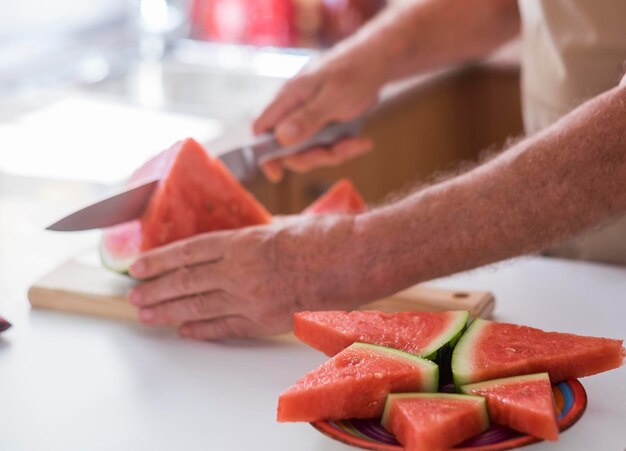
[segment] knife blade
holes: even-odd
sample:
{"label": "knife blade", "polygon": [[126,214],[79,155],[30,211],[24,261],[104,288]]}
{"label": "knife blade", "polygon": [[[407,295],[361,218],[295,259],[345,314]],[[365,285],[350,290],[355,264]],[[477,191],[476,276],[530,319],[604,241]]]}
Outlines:
{"label": "knife blade", "polygon": [[[272,133],[261,135],[255,138],[250,144],[227,151],[218,156],[238,180],[245,181],[251,178],[258,170],[258,165],[270,160],[299,153],[311,148],[328,146],[344,138],[357,135],[360,131],[364,119],[360,118],[349,122],[331,124],[322,129],[310,139],[298,145],[289,147],[282,147]],[[157,178],[127,187],[80,209],[49,225],[46,229],[54,231],[77,231],[108,227],[135,219],[141,216],[159,182]]]}

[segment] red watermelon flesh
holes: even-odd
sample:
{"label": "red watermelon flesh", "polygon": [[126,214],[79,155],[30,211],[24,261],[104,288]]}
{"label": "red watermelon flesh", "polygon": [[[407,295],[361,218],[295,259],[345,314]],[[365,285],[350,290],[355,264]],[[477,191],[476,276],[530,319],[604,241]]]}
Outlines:
{"label": "red watermelon flesh", "polygon": [[465,311],[383,313],[378,311],[321,311],[313,312],[305,311],[294,314],[294,333],[302,341],[330,356],[334,355],[355,342],[364,342],[397,349],[426,358],[433,358],[439,349],[451,342],[455,341],[462,332],[469,318],[469,313]]}
{"label": "red watermelon flesh", "polygon": [[548,373],[541,373],[529,375],[510,377],[461,386],[460,390],[467,394],[482,396],[486,398],[490,418],[492,422],[508,426],[515,430],[548,440],[558,440],[559,431],[552,387]]}
{"label": "red watermelon flesh", "polygon": [[452,356],[452,368],[455,384],[460,385],[504,377],[545,372],[549,373],[552,383],[591,375],[619,367],[623,364],[625,353],[621,340],[544,331],[539,329],[523,326],[477,319],[470,326],[458,342]]}
{"label": "red watermelon flesh", "polygon": [[[104,265],[116,271],[125,272],[140,252],[201,233],[268,223],[271,219],[270,214],[240,184],[229,172],[219,159],[211,158],[201,145],[190,138],[178,143],[151,159],[132,174],[127,185],[132,185],[157,178],[161,181],[141,219],[118,225],[105,230],[101,241],[100,252]],[[365,204],[349,180],[341,180],[305,211],[309,213],[356,213],[365,210]]]}
{"label": "red watermelon flesh", "polygon": [[359,343],[355,343],[300,379],[279,396],[277,415],[278,422],[299,421],[309,422],[327,419],[360,418],[369,418],[381,416],[386,396],[391,392],[410,391],[436,391],[438,386],[438,368],[436,364],[407,353],[383,347]]}
{"label": "red watermelon flesh", "polygon": [[360,213],[366,211],[367,207],[364,201],[350,180],[346,179],[342,179],[337,182],[325,193],[312,204],[302,212],[314,214],[323,213]]}
{"label": "red watermelon flesh", "polygon": [[485,398],[476,396],[436,393],[431,394],[404,393],[388,395],[381,422],[384,428],[391,432],[404,447],[408,451],[431,451],[446,450],[459,443],[488,429],[489,423]]}
{"label": "red watermelon flesh", "polygon": [[141,219],[106,229],[102,237],[101,252],[105,265],[117,270],[125,271],[138,253],[204,232],[269,223],[271,217],[264,207],[255,200],[230,173],[220,160],[210,157],[203,147],[192,139],[186,139],[148,161],[131,176],[128,184],[133,184],[154,178],[160,178],[160,182]]}

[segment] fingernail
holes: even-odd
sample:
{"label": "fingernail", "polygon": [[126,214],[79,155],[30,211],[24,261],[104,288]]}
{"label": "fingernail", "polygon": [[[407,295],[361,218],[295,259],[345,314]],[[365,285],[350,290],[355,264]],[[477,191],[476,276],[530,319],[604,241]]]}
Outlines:
{"label": "fingernail", "polygon": [[279,182],[282,178],[282,171],[280,167],[272,166],[267,166],[267,167],[265,172],[269,180],[274,183]]}
{"label": "fingernail", "polygon": [[139,313],[140,319],[144,322],[151,322],[155,319],[155,315],[153,311],[149,309],[141,309]]}
{"label": "fingernail", "polygon": [[282,125],[277,128],[276,133],[280,141],[288,142],[289,143],[295,140],[299,137],[300,132],[300,128],[294,123],[289,122]]}
{"label": "fingernail", "polygon": [[140,292],[139,291],[135,289],[131,289],[128,295],[129,302],[135,305],[140,305],[142,297]]}
{"label": "fingernail", "polygon": [[139,260],[130,265],[130,273],[133,275],[140,276],[144,274],[146,269],[146,265],[145,264],[142,260]]}

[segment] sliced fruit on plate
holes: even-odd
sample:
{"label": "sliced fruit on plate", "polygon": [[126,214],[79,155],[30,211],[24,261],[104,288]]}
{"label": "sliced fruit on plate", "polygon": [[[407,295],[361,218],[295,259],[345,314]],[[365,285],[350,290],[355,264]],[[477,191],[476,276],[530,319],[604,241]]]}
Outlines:
{"label": "sliced fruit on plate", "polygon": [[460,391],[466,394],[482,396],[486,398],[490,420],[494,423],[505,425],[520,432],[527,433],[536,437],[548,440],[558,440],[559,431],[552,387],[548,373],[540,373],[528,375],[510,377],[460,386]]}
{"label": "sliced fruit on plate", "polygon": [[342,179],[337,182],[313,203],[302,212],[305,213],[359,213],[364,212],[367,208],[364,201],[350,180],[346,179]]}
{"label": "sliced fruit on plate", "polygon": [[277,418],[280,422],[295,421],[311,422],[326,419],[361,418],[377,417],[382,414],[386,396],[390,393],[403,391],[434,392],[438,387],[438,366],[430,361],[396,350],[368,344],[355,343],[303,377],[279,396]]}
{"label": "sliced fruit on plate", "polygon": [[156,178],[161,179],[143,215],[140,219],[109,228],[104,231],[100,248],[102,260],[105,266],[118,271],[124,272],[140,252],[204,232],[268,223],[272,218],[264,207],[234,178],[220,160],[211,157],[202,146],[192,139],[186,139],[154,157],[137,170],[129,179],[129,185]]}
{"label": "sliced fruit on plate", "polygon": [[439,393],[428,394],[424,393],[403,393],[389,395],[386,402],[381,422],[384,428],[393,433],[399,442],[409,451],[434,451],[447,449],[463,441],[488,429],[489,423],[485,398],[477,396]]}
{"label": "sliced fruit on plate", "polygon": [[454,349],[451,363],[455,385],[459,386],[470,383],[510,376],[547,372],[552,382],[557,382],[591,375],[619,367],[623,364],[625,351],[620,340],[555,332],[548,332],[530,327],[478,319],[471,324]]}
{"label": "sliced fruit on plate", "polygon": [[469,318],[469,312],[465,311],[384,313],[377,311],[318,311],[314,312],[299,312],[294,315],[294,333],[302,341],[330,356],[334,355],[355,342],[369,343],[389,347],[430,359],[434,359],[442,348],[454,345],[464,329]]}

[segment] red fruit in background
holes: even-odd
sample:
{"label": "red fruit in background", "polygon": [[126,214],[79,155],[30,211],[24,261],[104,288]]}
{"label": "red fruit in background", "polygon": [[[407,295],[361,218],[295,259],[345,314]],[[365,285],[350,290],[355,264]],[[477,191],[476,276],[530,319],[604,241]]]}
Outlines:
{"label": "red fruit in background", "polygon": [[333,185],[321,196],[304,210],[303,213],[317,214],[322,213],[361,213],[367,210],[366,204],[350,180],[346,179],[341,179]]}
{"label": "red fruit in background", "polygon": [[296,36],[294,21],[294,10],[291,0],[194,0],[191,11],[192,33],[195,38],[227,43],[246,44],[261,46],[270,46],[289,47],[295,45]]}

